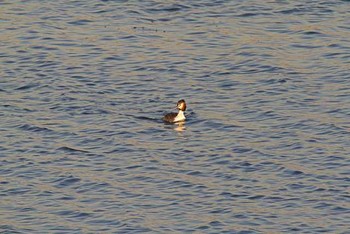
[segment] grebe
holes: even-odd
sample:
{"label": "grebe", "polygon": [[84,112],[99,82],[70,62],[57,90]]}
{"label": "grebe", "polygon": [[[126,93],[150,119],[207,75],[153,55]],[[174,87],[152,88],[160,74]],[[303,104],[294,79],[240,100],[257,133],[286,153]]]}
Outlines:
{"label": "grebe", "polygon": [[179,121],[184,121],[186,118],[184,114],[184,112],[186,109],[186,105],[185,100],[182,99],[177,102],[177,107],[179,111],[178,113],[170,113],[166,114],[163,118],[163,121],[170,123],[181,122]]}

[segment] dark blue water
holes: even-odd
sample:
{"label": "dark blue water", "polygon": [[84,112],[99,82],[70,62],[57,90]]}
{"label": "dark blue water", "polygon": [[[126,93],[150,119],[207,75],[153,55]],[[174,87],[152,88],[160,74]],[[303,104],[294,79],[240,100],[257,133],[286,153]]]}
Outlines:
{"label": "dark blue water", "polygon": [[[285,233],[348,233],[350,216],[350,52],[349,1],[150,1],[0,1],[0,233]],[[178,125],[165,125],[160,119],[182,98],[187,100],[186,123]]]}

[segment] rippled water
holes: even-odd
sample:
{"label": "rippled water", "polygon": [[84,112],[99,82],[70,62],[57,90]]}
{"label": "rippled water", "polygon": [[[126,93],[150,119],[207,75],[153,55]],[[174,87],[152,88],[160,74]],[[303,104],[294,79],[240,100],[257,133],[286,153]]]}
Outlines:
{"label": "rippled water", "polygon": [[[349,1],[177,1],[0,1],[0,118],[0,233],[172,233],[181,232],[216,233],[347,233],[350,228],[350,74],[350,52]],[[182,97],[188,102],[187,121],[182,125],[166,125],[160,119]]]}

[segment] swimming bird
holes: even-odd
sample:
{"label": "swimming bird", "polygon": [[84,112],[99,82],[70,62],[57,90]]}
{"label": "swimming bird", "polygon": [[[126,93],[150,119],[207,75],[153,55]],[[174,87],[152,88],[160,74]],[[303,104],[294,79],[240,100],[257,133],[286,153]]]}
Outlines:
{"label": "swimming bird", "polygon": [[163,118],[163,121],[170,123],[174,123],[184,121],[186,118],[184,114],[184,112],[186,109],[186,103],[184,99],[182,99],[177,102],[177,106],[176,106],[179,111],[177,112],[179,113],[170,113],[166,114]]}

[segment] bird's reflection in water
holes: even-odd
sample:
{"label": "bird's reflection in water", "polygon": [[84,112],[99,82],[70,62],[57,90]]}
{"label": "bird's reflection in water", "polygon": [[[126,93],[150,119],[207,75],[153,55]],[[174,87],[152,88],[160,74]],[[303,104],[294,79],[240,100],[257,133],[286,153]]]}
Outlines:
{"label": "bird's reflection in water", "polygon": [[180,132],[184,131],[186,129],[185,124],[185,122],[179,122],[174,124],[175,126],[174,130]]}

